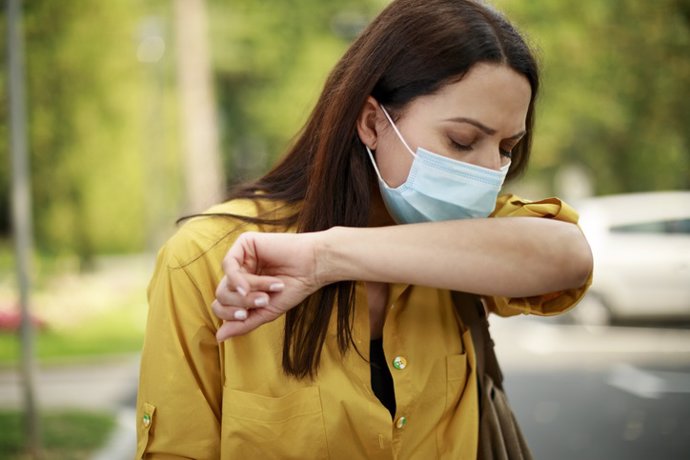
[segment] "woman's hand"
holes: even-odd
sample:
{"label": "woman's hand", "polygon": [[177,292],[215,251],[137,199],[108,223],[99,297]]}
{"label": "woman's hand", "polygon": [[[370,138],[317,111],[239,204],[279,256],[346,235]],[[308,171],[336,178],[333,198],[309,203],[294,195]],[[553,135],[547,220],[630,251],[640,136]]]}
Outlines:
{"label": "woman's hand", "polygon": [[316,250],[317,233],[292,234],[288,233],[266,233],[248,232],[242,234],[232,246],[223,261],[224,276],[216,290],[216,299],[212,305],[214,314],[225,321],[215,335],[220,342],[234,336],[244,334],[267,322],[272,321],[298,304],[308,296],[324,285],[318,278]]}

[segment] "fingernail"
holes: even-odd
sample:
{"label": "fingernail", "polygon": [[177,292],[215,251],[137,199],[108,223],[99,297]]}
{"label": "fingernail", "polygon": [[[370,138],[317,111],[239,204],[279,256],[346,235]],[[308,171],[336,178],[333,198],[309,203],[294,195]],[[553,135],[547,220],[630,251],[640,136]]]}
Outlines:
{"label": "fingernail", "polygon": [[269,286],[269,291],[274,292],[283,290],[285,286],[284,283],[280,282],[276,283],[274,283]]}
{"label": "fingernail", "polygon": [[234,314],[234,318],[239,320],[243,320],[247,319],[247,311],[245,310],[237,310]]}
{"label": "fingernail", "polygon": [[260,297],[255,299],[254,304],[257,307],[264,307],[268,305],[268,299],[265,297]]}
{"label": "fingernail", "polygon": [[246,296],[247,295],[247,291],[242,287],[241,286],[237,286],[237,292],[241,294],[242,296]]}

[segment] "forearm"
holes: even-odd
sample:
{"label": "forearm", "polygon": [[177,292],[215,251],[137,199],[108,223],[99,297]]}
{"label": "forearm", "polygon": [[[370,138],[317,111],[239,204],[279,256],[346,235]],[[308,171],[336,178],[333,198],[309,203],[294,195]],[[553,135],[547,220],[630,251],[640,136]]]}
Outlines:
{"label": "forearm", "polygon": [[337,227],[320,234],[317,252],[319,275],[324,283],[350,279],[373,281],[416,284],[488,295],[515,297],[524,297],[582,286],[591,271],[592,261],[588,244],[577,225],[553,220],[528,217],[476,219],[374,228],[351,228]]}

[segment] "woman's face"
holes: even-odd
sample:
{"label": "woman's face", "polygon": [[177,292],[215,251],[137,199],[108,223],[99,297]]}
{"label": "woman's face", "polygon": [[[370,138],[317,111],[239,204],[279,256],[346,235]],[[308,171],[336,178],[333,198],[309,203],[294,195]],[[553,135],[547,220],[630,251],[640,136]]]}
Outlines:
{"label": "woman's face", "polygon": [[[446,85],[434,94],[418,97],[405,106],[396,123],[400,133],[413,151],[420,147],[440,155],[496,170],[510,162],[510,153],[525,133],[525,121],[531,97],[531,88],[527,79],[506,65],[481,63],[474,66],[460,81]],[[375,116],[374,145],[376,161],[381,175],[389,186],[396,187],[402,184],[408,176],[413,159],[378,106]],[[363,138],[367,145],[373,146]]]}

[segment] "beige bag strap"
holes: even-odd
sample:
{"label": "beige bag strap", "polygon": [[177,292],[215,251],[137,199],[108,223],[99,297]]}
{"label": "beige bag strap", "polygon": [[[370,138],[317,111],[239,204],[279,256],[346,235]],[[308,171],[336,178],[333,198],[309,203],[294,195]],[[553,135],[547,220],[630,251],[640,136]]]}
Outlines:
{"label": "beige bag strap", "polygon": [[532,456],[502,387],[503,377],[495,354],[493,341],[490,336],[488,318],[483,304],[478,296],[464,293],[452,292],[452,297],[456,313],[464,327],[470,330],[476,354],[479,398],[480,421],[477,460],[532,460]]}

